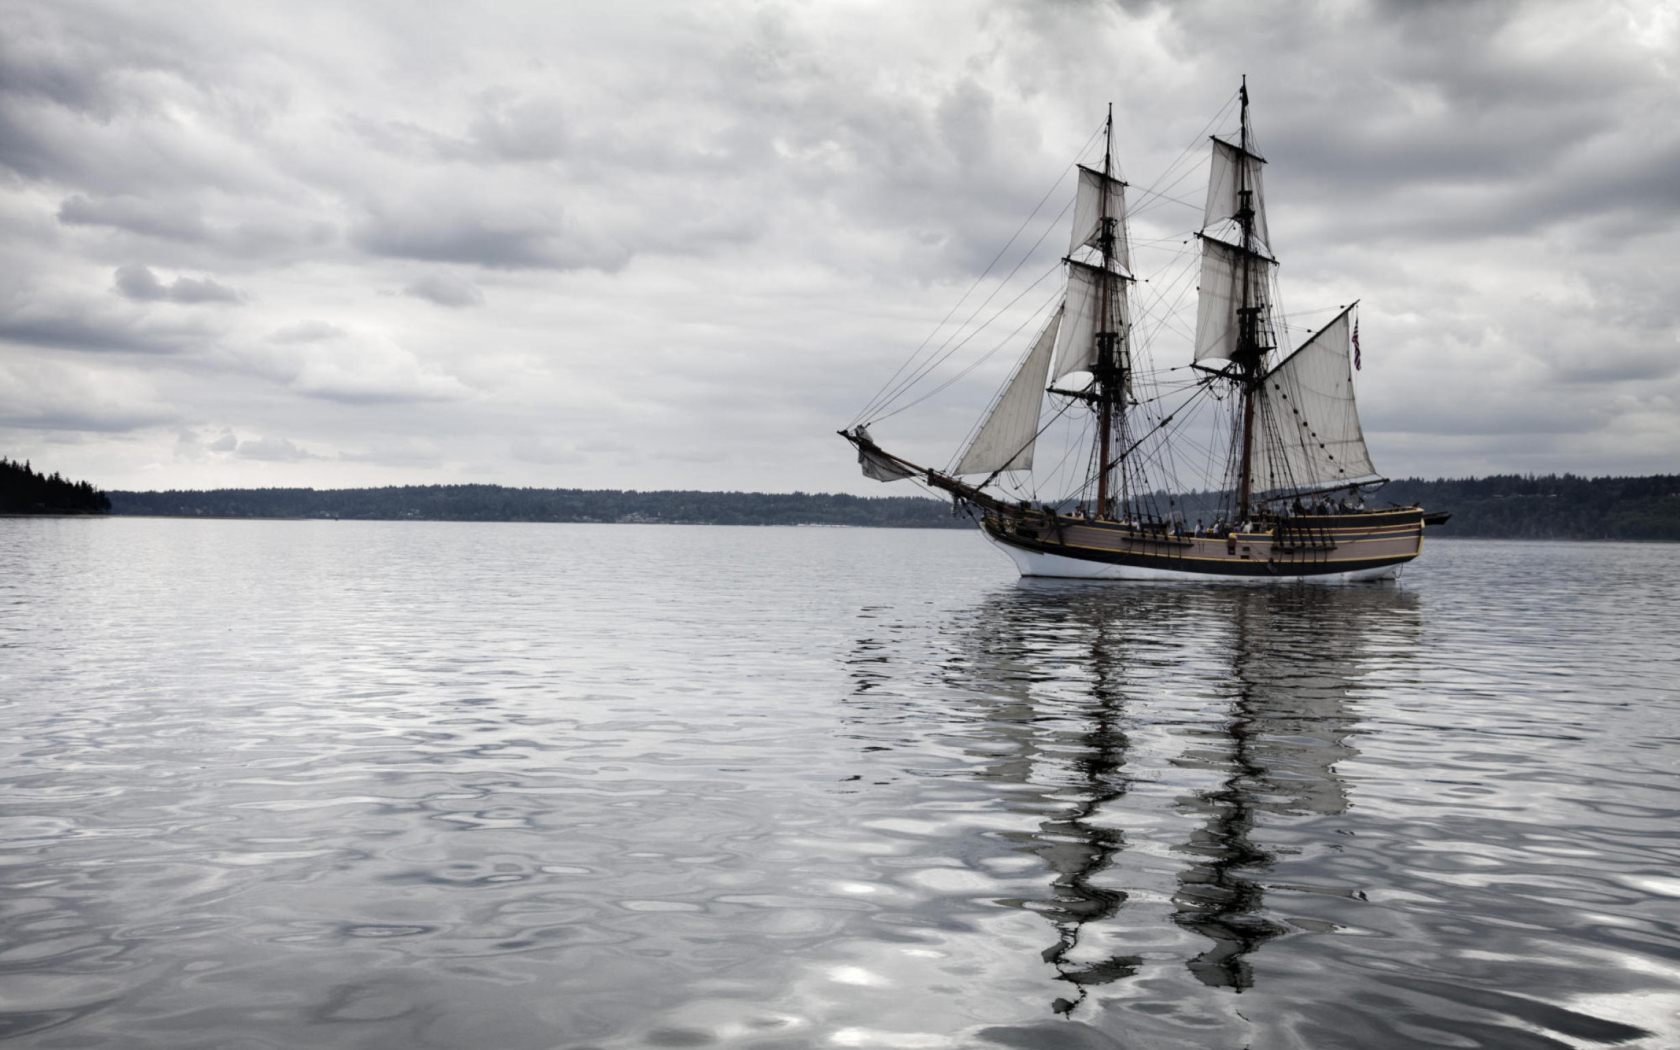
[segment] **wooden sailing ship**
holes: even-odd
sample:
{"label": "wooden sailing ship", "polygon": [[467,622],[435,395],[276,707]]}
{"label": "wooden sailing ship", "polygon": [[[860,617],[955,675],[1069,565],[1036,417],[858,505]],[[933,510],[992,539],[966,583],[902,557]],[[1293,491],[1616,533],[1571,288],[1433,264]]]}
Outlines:
{"label": "wooden sailing ship", "polygon": [[[856,447],[865,474],[883,481],[911,478],[947,494],[977,518],[987,537],[1011,556],[1023,575],[1146,580],[1230,578],[1358,581],[1390,578],[1420,553],[1426,515],[1418,506],[1367,509],[1364,497],[1385,482],[1370,461],[1354,398],[1352,351],[1357,344],[1356,304],[1344,308],[1293,349],[1280,346],[1281,318],[1274,315],[1276,267],[1262,193],[1262,158],[1253,145],[1246,82],[1239,93],[1240,128],[1234,140],[1212,136],[1212,163],[1200,228],[1200,264],[1191,381],[1180,386],[1183,404],[1172,405],[1145,364],[1130,301],[1137,286],[1127,221],[1126,188],[1114,164],[1112,109],[1105,127],[1101,167],[1079,165],[1065,292],[970,441],[946,471],[920,466],[877,445],[863,417],[840,433]],[[1005,492],[999,482],[1031,478],[1035,446],[1051,421],[1072,412],[1084,416],[1089,454],[1072,490],[1049,498]],[[1222,477],[1197,497],[1166,476],[1179,423],[1213,419],[1228,448]]]}

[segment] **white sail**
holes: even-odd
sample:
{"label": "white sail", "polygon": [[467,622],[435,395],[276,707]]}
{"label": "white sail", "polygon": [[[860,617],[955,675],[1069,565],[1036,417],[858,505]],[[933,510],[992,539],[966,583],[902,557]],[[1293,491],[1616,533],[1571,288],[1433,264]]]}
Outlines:
{"label": "white sail", "polygon": [[[1057,379],[1076,371],[1089,371],[1097,364],[1098,353],[1097,334],[1101,332],[1117,332],[1116,350],[1121,356],[1120,364],[1130,369],[1126,358],[1128,318],[1125,284],[1116,274],[1080,262],[1069,262],[1065,319],[1061,326],[1054,375]],[[1111,285],[1107,316],[1102,316],[1103,287],[1105,282]]]}
{"label": "white sail", "polygon": [[1350,357],[1349,312],[1344,312],[1268,373],[1261,382],[1256,401],[1254,487],[1261,492],[1301,490],[1376,480],[1378,476],[1365,442],[1355,402]]}
{"label": "white sail", "polygon": [[1065,308],[1059,308],[1053,315],[953,471],[956,475],[991,473],[1006,470],[1025,470],[1031,468],[1047,374]]}
{"label": "white sail", "polygon": [[1245,189],[1251,192],[1251,204],[1254,214],[1253,232],[1256,248],[1270,255],[1268,230],[1262,188],[1263,159],[1238,147],[1215,138],[1213,142],[1213,158],[1204,212],[1203,229],[1236,217],[1243,205],[1241,193]]}
{"label": "white sail", "polygon": [[1213,238],[1204,237],[1194,360],[1200,362],[1209,359],[1230,359],[1236,350],[1239,333],[1239,310],[1243,303],[1242,280],[1246,268],[1249,287],[1248,303],[1260,309],[1261,336],[1265,337],[1269,316],[1270,279],[1273,262]]}
{"label": "white sail", "polygon": [[1131,273],[1127,228],[1125,220],[1125,183],[1094,170],[1080,166],[1069,253],[1083,247],[1100,247],[1104,216],[1115,220],[1114,257],[1126,272]]}

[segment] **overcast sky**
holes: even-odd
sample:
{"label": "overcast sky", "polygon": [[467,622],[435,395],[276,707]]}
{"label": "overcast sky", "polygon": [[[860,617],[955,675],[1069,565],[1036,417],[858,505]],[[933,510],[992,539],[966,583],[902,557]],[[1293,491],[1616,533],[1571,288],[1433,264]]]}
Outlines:
{"label": "overcast sky", "polygon": [[[7,0],[0,12],[0,452],[112,488],[492,482],[535,486],[902,492],[859,477],[848,447],[834,435],[949,311],[1051,187],[1050,220],[1072,194],[1067,169],[1115,103],[1116,150],[1136,201],[1227,104],[1248,73],[1286,308],[1309,312],[1361,299],[1361,406],[1375,462],[1389,476],[1507,472],[1680,473],[1680,10],[1675,3],[939,3],[101,3]],[[1030,339],[1030,331],[931,406],[881,426],[940,464]],[[1140,236],[1185,237],[1200,215],[1169,200],[1139,218]],[[1165,330],[1152,347],[1159,365],[1190,353]],[[1169,195],[1199,203],[1205,162]]]}

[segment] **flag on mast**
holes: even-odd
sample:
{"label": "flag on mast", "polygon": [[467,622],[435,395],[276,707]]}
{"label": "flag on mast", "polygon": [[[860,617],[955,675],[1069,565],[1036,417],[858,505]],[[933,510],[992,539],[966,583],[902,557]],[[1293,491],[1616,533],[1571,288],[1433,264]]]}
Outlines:
{"label": "flag on mast", "polygon": [[1354,326],[1352,336],[1352,341],[1354,365],[1356,370],[1361,370],[1361,355],[1359,339],[1359,330],[1358,321],[1356,320]]}

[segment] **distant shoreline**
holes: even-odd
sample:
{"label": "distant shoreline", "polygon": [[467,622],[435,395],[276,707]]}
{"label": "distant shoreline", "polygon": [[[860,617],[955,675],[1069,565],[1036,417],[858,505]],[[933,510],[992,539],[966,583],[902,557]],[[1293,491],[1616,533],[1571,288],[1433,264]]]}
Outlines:
{"label": "distant shoreline", "polygon": [[[549,525],[650,525],[654,526],[837,529],[886,528],[928,529],[928,526],[882,524],[878,525],[811,522],[773,523],[728,523],[697,521],[559,521],[512,519],[408,518],[335,517],[303,516],[119,513],[81,514],[67,513],[0,513],[0,518],[93,518],[102,520],[127,519],[203,521],[285,521],[337,523],[486,524]],[[970,524],[965,520],[947,530],[958,530]]]}
{"label": "distant shoreline", "polygon": [[918,496],[861,497],[843,494],[504,488],[496,485],[438,485],[351,489],[239,489],[111,493],[113,514],[170,517],[373,520],[394,520],[822,526],[938,528],[967,527],[968,517],[953,517],[951,504]]}
{"label": "distant shoreline", "polygon": [[[814,522],[778,523],[729,523],[694,521],[550,521],[515,519],[397,518],[185,514],[117,513],[0,513],[0,518],[60,518],[93,519],[133,518],[155,520],[222,521],[269,521],[367,523],[552,525],[645,525],[679,527],[798,528],[814,529],[891,529],[928,530],[928,525],[871,524],[841,524]],[[1612,543],[1655,544],[1674,543],[1680,540],[1660,538],[1640,538],[1439,534],[1439,527],[1433,527],[1426,532],[1428,542],[1485,541],[1536,543]],[[955,525],[930,527],[948,530],[959,530],[978,526],[962,519]]]}
{"label": "distant shoreline", "polygon": [[[107,507],[116,516],[285,520],[480,521],[547,523],[740,525],[825,527],[970,528],[973,520],[946,501],[915,495],[854,496],[849,494],[530,488],[475,484],[332,489],[284,488],[97,492],[90,484],[32,473],[27,464],[4,463],[12,491],[0,507],[9,516],[87,516]],[[1417,505],[1451,515],[1447,524],[1429,528],[1430,539],[1466,538],[1662,542],[1680,541],[1680,475],[1615,478],[1507,475],[1472,479],[1399,479],[1366,496],[1369,505]],[[1175,509],[1190,521],[1220,500],[1219,493],[1193,493],[1179,498]]]}

